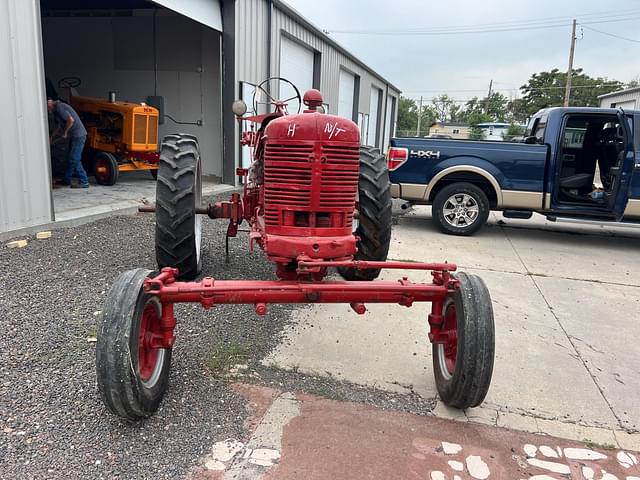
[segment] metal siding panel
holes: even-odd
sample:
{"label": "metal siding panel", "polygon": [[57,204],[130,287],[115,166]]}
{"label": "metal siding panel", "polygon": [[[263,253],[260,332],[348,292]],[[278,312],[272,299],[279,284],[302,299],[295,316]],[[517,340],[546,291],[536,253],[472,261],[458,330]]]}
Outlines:
{"label": "metal siding panel", "polygon": [[47,131],[39,4],[39,0],[0,0],[0,61],[3,66],[0,73],[0,124],[0,168],[3,173],[0,177],[0,233],[53,221],[52,202],[50,184],[50,167]]}

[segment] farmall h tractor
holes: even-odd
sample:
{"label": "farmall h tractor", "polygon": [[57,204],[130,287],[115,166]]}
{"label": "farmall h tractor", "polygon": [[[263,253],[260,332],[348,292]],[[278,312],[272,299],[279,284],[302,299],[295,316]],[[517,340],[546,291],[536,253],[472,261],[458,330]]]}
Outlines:
{"label": "farmall h tractor", "polygon": [[[176,323],[174,304],[178,302],[200,303],[206,310],[220,304],[253,304],[257,315],[266,315],[269,303],[348,303],[357,314],[365,314],[367,303],[391,303],[410,308],[415,302],[431,302],[430,314],[424,316],[433,353],[433,365],[438,393],[445,404],[462,409],[479,405],[488,391],[492,375],[494,352],[494,322],[490,296],[484,282],[475,275],[457,273],[455,264],[386,261],[391,235],[391,196],[385,157],[375,148],[361,147],[358,126],[348,119],[323,113],[321,93],[309,89],[301,100],[298,90],[284,78],[275,80],[292,88],[296,95],[283,101],[271,97],[270,79],[255,87],[271,113],[241,118],[253,125],[241,140],[253,151],[251,167],[236,171],[244,180],[243,194],[233,193],[229,201],[201,205],[200,158],[197,139],[185,134],[169,135],[162,143],[158,176],[156,205],[142,210],[156,213],[156,254],[159,272],[137,269],[124,272],[117,278],[109,291],[97,340],[96,366],[99,391],[109,411],[127,420],[140,420],[155,413],[167,389]],[[243,221],[249,225],[249,246],[259,245],[274,264],[279,280],[217,280],[210,276],[194,281],[201,271],[201,217],[228,219],[227,239],[236,235]],[[374,281],[381,269],[431,270],[432,283],[413,283],[406,276],[394,281]],[[288,114],[288,105],[296,100],[299,112],[302,100],[307,107],[302,113]],[[247,112],[245,103],[235,102],[232,110],[240,118]],[[345,281],[326,280],[330,268],[336,268]],[[254,96],[254,112],[260,111],[259,97]]]}

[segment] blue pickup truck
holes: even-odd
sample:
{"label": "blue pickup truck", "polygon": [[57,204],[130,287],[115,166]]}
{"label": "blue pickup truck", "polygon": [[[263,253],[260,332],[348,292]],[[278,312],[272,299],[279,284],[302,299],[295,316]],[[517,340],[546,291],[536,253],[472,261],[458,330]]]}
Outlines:
{"label": "blue pickup truck", "polygon": [[432,205],[433,219],[443,232],[458,235],[471,235],[485,223],[491,210],[501,210],[506,218],[529,218],[537,211],[552,220],[563,218],[603,221],[640,223],[640,113],[616,109],[556,107],[542,110],[531,119],[522,143],[420,138],[392,138],[387,155],[393,196],[411,203]]}

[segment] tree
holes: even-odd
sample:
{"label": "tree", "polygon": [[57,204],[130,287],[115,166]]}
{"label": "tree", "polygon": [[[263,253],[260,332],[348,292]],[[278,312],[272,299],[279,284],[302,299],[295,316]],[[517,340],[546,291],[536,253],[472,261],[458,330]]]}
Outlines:
{"label": "tree", "polygon": [[[531,115],[543,108],[563,105],[567,74],[556,69],[546,72],[534,73],[526,84],[520,87],[526,107],[527,113]],[[600,77],[594,78],[585,74],[582,69],[578,68],[572,71],[572,87],[569,106],[599,106],[598,96],[610,92],[621,89],[623,84],[618,81]]]}
{"label": "tree", "polygon": [[508,115],[511,121],[517,123],[525,123],[528,119],[530,115],[527,110],[527,106],[525,102],[522,98],[517,98],[510,101],[507,107],[508,111]]}
{"label": "tree", "polygon": [[482,112],[476,112],[469,113],[468,122],[471,128],[470,129],[469,138],[475,140],[483,140],[485,137],[485,133],[483,129],[478,126],[480,124],[490,122],[492,121],[492,117]]}
{"label": "tree", "polygon": [[453,99],[446,94],[442,94],[432,99],[432,107],[436,114],[438,120],[444,122],[449,120],[451,116],[451,110],[455,103]]}
{"label": "tree", "polygon": [[411,135],[410,131],[416,133],[418,115],[416,102],[408,97],[401,96],[398,103],[397,131],[400,136],[404,136]]}

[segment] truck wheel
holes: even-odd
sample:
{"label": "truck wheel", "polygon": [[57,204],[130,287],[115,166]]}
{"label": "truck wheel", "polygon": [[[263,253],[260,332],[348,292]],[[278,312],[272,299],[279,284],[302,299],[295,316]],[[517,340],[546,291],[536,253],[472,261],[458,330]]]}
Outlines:
{"label": "truck wheel", "polygon": [[96,181],[100,185],[112,186],[116,183],[119,175],[118,163],[116,158],[113,154],[106,152],[98,152],[95,156],[93,170]]}
{"label": "truck wheel", "polygon": [[[380,152],[377,148],[362,146],[360,152],[359,201],[359,214],[358,225],[354,233],[359,239],[357,245],[358,250],[354,257],[356,260],[385,261],[388,253],[391,237],[392,215],[391,217],[392,203],[388,171],[385,157]],[[370,269],[362,270],[341,267],[337,269],[344,280],[372,280],[378,277],[381,269]]]}
{"label": "truck wheel", "polygon": [[158,268],[169,267],[179,268],[178,277],[182,279],[194,279],[201,271],[201,217],[195,212],[201,203],[201,192],[200,153],[196,138],[186,134],[167,135],[162,143],[156,187],[156,228],[155,237],[156,257]]}
{"label": "truck wheel", "polygon": [[150,338],[155,334],[161,334],[161,305],[156,296],[144,293],[141,287],[150,270],[138,269],[122,273],[115,281],[108,293],[103,312],[102,322],[97,335],[96,352],[96,368],[98,389],[107,408],[113,413],[125,419],[134,421],[149,417],[157,410],[168,386],[172,349],[151,348]]}
{"label": "truck wheel", "polygon": [[466,236],[474,233],[486,223],[490,210],[488,198],[484,191],[475,185],[461,182],[452,184],[445,187],[437,193],[433,201],[432,214],[434,220],[442,232],[450,234]]}
{"label": "truck wheel", "polygon": [[495,352],[494,321],[491,299],[487,288],[481,278],[475,275],[460,273],[456,275],[460,287],[446,297],[442,310],[443,322],[442,330],[447,336],[446,343],[434,343],[432,347],[433,365],[436,384],[439,396],[446,405],[462,409],[478,406],[484,400],[491,382]]}

